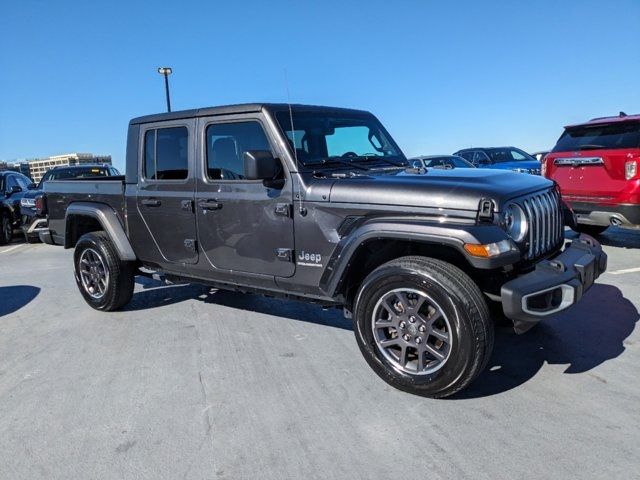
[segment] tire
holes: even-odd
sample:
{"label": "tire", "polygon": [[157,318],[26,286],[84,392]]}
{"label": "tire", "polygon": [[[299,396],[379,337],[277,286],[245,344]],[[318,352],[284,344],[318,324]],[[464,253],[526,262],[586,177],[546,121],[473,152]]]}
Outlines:
{"label": "tire", "polygon": [[75,248],[74,257],[75,277],[77,285],[86,302],[92,307],[98,310],[107,311],[118,310],[129,302],[132,298],[134,286],[134,265],[130,262],[125,262],[120,259],[108,235],[103,230],[83,235],[78,241]]}
{"label": "tire", "polygon": [[[473,281],[461,270],[446,262],[425,257],[409,256],[390,261],[377,268],[367,277],[358,291],[354,313],[354,332],[360,349],[370,367],[386,382],[396,388],[410,393],[433,398],[442,398],[452,395],[468,386],[481,372],[489,361],[494,341],[494,329],[484,297]],[[400,363],[400,354],[408,351],[404,368]],[[395,323],[396,327],[386,327],[386,322]],[[382,343],[391,345],[385,349]],[[403,340],[407,335],[411,341]]]}
{"label": "tire", "polygon": [[580,233],[584,233],[593,236],[597,236],[603,233],[609,226],[588,225],[584,224],[577,224],[574,230]]}
{"label": "tire", "polygon": [[13,229],[10,218],[7,214],[0,213],[0,245],[5,245],[11,242],[13,234]]}

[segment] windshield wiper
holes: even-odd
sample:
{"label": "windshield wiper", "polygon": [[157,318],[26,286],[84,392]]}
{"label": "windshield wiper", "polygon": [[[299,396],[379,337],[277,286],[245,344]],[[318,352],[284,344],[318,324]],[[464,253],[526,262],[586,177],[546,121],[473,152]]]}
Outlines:
{"label": "windshield wiper", "polygon": [[333,157],[328,157],[323,159],[319,162],[315,162],[307,164],[305,166],[327,165],[336,164],[340,164],[348,166],[352,168],[368,171],[370,169],[362,165],[356,164],[348,160],[341,157],[335,156]]}
{"label": "windshield wiper", "polygon": [[385,163],[391,165],[401,168],[406,168],[408,165],[390,160],[382,156],[372,155],[363,155],[349,158],[356,159],[362,159],[366,161],[380,161]]}
{"label": "windshield wiper", "polygon": [[600,149],[604,149],[608,147],[602,145],[588,144],[583,144],[585,145],[580,145],[578,148],[578,150],[585,150]]}

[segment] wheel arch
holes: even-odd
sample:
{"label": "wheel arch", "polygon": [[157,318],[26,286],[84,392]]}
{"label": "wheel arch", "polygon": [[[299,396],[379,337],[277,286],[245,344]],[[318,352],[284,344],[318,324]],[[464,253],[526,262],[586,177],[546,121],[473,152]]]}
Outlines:
{"label": "wheel arch", "polygon": [[463,243],[456,245],[452,242],[445,243],[427,239],[402,238],[395,235],[364,239],[359,243],[350,256],[344,263],[342,270],[331,292],[332,296],[339,296],[343,297],[348,308],[352,306],[353,300],[359,287],[367,276],[374,270],[381,265],[397,258],[408,256],[421,256],[433,258],[445,261],[454,265],[468,273],[473,272],[473,267],[461,251]]}
{"label": "wheel arch", "polygon": [[95,231],[103,230],[107,235],[113,244],[121,260],[126,261],[132,261],[136,260],[136,256],[123,227],[114,209],[108,205],[99,203],[81,202],[74,202],[67,207],[65,217],[65,229],[64,248],[73,248],[82,235]]}

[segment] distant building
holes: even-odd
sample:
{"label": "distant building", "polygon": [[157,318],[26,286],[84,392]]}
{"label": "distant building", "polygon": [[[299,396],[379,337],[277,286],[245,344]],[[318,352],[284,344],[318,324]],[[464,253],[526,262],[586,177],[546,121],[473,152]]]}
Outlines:
{"label": "distant building", "polygon": [[44,174],[53,167],[86,164],[112,164],[112,160],[110,155],[94,155],[90,153],[69,153],[71,154],[58,155],[40,159],[32,159],[28,160],[29,175],[35,183],[38,183]]}

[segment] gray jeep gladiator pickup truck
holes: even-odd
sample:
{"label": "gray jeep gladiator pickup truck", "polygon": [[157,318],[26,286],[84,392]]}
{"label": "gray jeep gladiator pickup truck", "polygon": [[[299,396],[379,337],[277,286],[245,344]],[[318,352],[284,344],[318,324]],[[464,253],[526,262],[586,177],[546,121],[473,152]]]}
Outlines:
{"label": "gray jeep gladiator pickup truck", "polygon": [[381,123],[368,111],[299,105],[247,104],[158,114],[132,119],[129,125],[125,176],[100,179],[46,182],[44,205],[50,226],[45,241],[74,248],[75,278],[81,294],[93,308],[108,311],[124,307],[132,297],[135,275],[153,275],[171,282],[198,282],[218,288],[292,298],[343,308],[346,315],[353,318],[356,340],[366,361],[381,378],[399,389],[430,397],[446,397],[466,387],[485,368],[493,347],[494,327],[488,305],[501,303],[502,313],[513,321],[516,332],[524,332],[542,318],[574,305],[606,267],[606,257],[597,241],[584,235],[565,246],[563,231],[566,212],[555,184],[546,178],[484,169],[428,170],[414,169]]}

